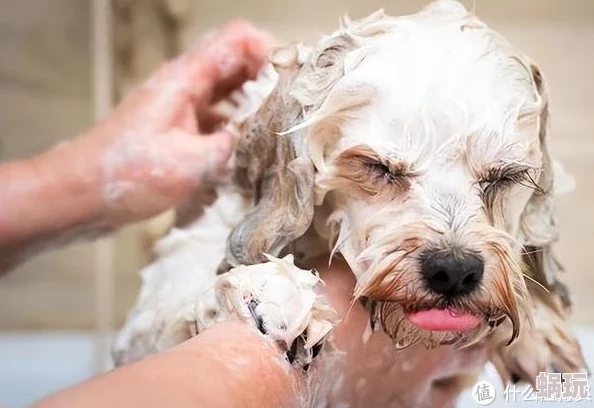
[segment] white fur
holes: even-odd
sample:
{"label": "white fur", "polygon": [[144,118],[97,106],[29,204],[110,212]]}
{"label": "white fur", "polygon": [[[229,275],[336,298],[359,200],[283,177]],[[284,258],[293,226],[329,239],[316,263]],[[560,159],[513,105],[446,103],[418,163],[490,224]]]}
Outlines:
{"label": "white fur", "polygon": [[183,229],[174,229],[158,242],[155,248],[157,259],[141,271],[142,287],[136,305],[129,315],[126,324],[118,336],[114,345],[114,356],[118,364],[124,364],[138,359],[149,353],[163,350],[192,336],[191,326],[195,327],[196,317],[195,307],[202,294],[209,290],[215,282],[217,267],[225,253],[226,239],[231,230],[244,215],[250,203],[228,186],[223,186],[218,189],[220,197],[208,208],[200,219]]}

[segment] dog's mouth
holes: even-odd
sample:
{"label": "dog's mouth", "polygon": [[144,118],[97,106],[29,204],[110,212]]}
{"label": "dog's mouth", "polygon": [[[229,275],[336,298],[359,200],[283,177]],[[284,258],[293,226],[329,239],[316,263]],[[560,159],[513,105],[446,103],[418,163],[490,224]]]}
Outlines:
{"label": "dog's mouth", "polygon": [[458,332],[463,333],[468,332],[478,327],[484,319],[469,312],[459,311],[451,307],[447,307],[442,309],[438,308],[431,308],[413,312],[405,313],[405,317],[414,325],[421,329],[442,332]]}
{"label": "dog's mouth", "polygon": [[410,309],[404,307],[402,303],[394,301],[376,301],[368,298],[366,302],[367,307],[370,312],[370,321],[372,329],[381,328],[391,338],[398,349],[407,348],[421,343],[427,348],[433,348],[442,345],[453,345],[463,347],[474,344],[482,339],[485,335],[498,326],[505,320],[505,316],[495,312],[477,313],[450,305],[446,306],[439,305]]}

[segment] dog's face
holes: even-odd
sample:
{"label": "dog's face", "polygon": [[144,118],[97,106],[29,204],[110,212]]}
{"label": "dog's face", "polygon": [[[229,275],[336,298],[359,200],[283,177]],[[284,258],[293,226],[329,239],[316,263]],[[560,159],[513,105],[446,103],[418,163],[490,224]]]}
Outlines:
{"label": "dog's face", "polygon": [[[469,342],[509,318],[516,338],[520,324],[531,316],[522,263],[522,247],[548,239],[549,231],[532,221],[545,212],[553,176],[545,141],[547,107],[541,74],[530,61],[456,2],[440,2],[411,17],[395,18],[373,15],[323,39],[315,49],[284,51],[275,57],[280,76],[279,85],[259,115],[245,126],[253,128],[264,123],[268,131],[287,133],[273,142],[249,140],[238,151],[237,183],[247,189],[256,187],[259,204],[230,238],[231,263],[257,262],[260,251],[277,251],[304,233],[312,222],[314,202],[325,221],[336,249],[345,257],[358,279],[355,297],[366,299],[376,319],[402,348],[420,341],[433,345],[460,341]],[[263,159],[253,165],[254,153]]]}
{"label": "dog's face", "polygon": [[523,213],[532,195],[541,190],[538,184],[543,166],[543,152],[539,136],[543,103],[533,69],[510,47],[484,26],[464,27],[465,21],[451,19],[438,24],[413,26],[410,37],[400,32],[389,34],[344,56],[347,71],[335,85],[320,109],[323,113],[310,127],[312,149],[323,149],[322,160],[316,164],[318,192],[326,193],[332,221],[337,223],[336,249],[342,253],[358,276],[357,296],[368,298],[383,326],[404,346],[429,335],[430,341],[447,342],[457,340],[460,332],[479,331],[502,322],[506,316],[518,327],[526,309],[526,291],[521,263],[520,225]]}

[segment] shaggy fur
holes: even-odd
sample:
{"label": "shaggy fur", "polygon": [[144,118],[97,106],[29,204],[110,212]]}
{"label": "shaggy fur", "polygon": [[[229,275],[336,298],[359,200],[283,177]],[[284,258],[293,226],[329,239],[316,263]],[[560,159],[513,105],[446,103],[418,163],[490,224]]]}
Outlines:
{"label": "shaggy fur", "polygon": [[[264,253],[276,256],[293,254],[298,265],[307,266],[308,259],[323,252],[341,255],[349,264],[358,280],[354,296],[368,304],[372,326],[385,330],[399,347],[409,347],[420,342],[429,347],[454,343],[464,347],[488,336],[493,361],[505,382],[520,378],[532,382],[540,370],[575,372],[586,369],[581,352],[566,323],[570,305],[551,249],[557,238],[554,221],[555,165],[549,150],[547,82],[535,63],[455,1],[439,1],[411,16],[389,17],[380,12],[358,21],[344,21],[342,27],[313,46],[290,45],[270,55],[274,72],[265,70],[257,89],[273,89],[265,99],[247,96],[230,126],[241,134],[233,162],[231,179],[220,183],[217,200],[193,223],[170,232],[157,247],[158,259],[143,271],[144,282],[139,301],[116,345],[121,363],[168,346],[191,335],[189,327],[195,324],[197,299],[211,286],[215,269],[221,274],[243,265],[256,265],[266,261]],[[427,249],[472,251],[485,259],[485,273],[478,290],[453,302],[425,289],[419,271],[422,255]],[[482,316],[483,324],[469,333],[425,332],[409,323],[404,313],[443,305]]]}

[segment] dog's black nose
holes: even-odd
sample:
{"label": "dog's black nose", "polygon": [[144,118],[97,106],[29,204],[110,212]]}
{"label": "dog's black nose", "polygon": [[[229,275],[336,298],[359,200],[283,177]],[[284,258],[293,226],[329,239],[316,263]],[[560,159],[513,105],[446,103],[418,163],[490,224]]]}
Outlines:
{"label": "dog's black nose", "polygon": [[479,285],[484,273],[484,261],[480,255],[473,253],[458,253],[438,251],[425,252],[421,258],[421,273],[428,288],[438,293],[451,297],[465,295],[470,293]]}

